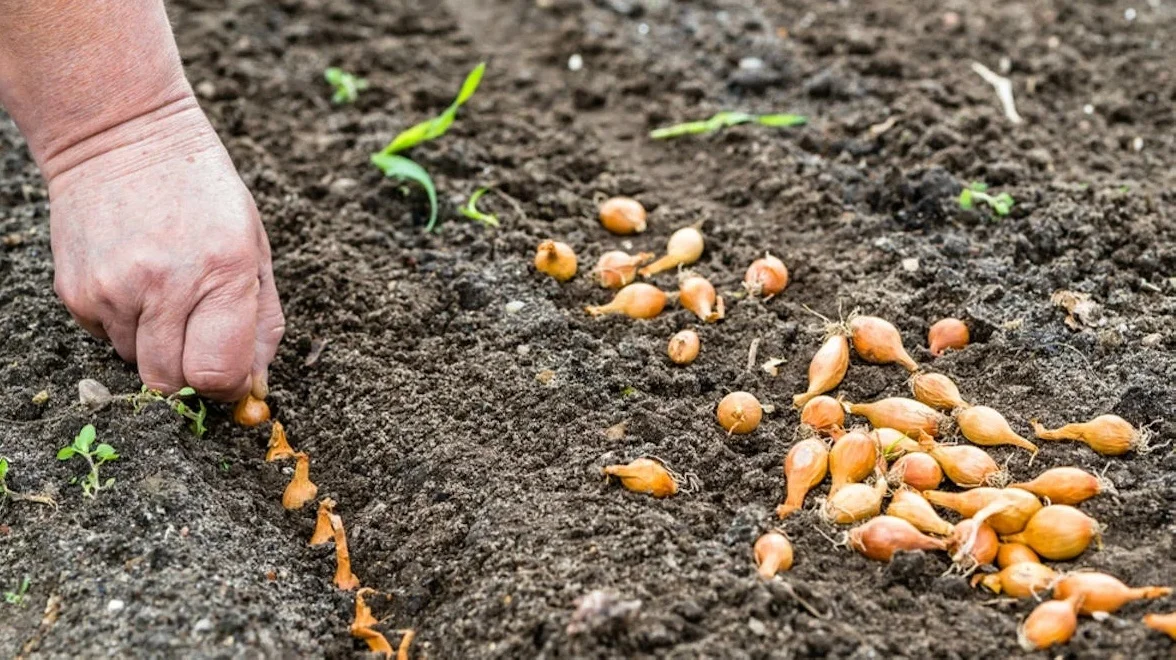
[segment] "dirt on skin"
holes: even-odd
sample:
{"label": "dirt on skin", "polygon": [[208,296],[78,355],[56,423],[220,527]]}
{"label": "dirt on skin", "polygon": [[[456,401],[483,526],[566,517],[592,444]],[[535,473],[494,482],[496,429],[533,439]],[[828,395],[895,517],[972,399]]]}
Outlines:
{"label": "dirt on skin", "polygon": [[[811,505],[782,525],[795,544],[796,567],[776,582],[756,578],[750,548],[784,493],[781,466],[799,423],[790,396],[804,389],[808,361],[820,341],[818,313],[833,317],[857,309],[893,320],[918,362],[954,377],[967,399],[1000,409],[1023,435],[1033,417],[1053,426],[1111,411],[1154,432],[1157,451],[1107,460],[1076,443],[1046,443],[1032,466],[1023,450],[993,449],[1018,481],[1063,464],[1105,473],[1120,489],[1081,506],[1105,526],[1103,547],[1055,568],[1099,568],[1135,585],[1176,580],[1176,353],[1176,266],[1173,5],[1159,2],[797,2],[626,0],[397,0],[180,0],[169,5],[191,81],[257,200],[270,235],[289,331],[272,371],[272,406],[296,446],[312,455],[311,475],[347,523],[356,574],[389,598],[369,598],[394,644],[401,628],[417,629],[417,657],[895,657],[934,658],[1017,657],[1016,626],[1033,606],[971,589],[940,554],[907,554],[881,565],[829,542],[843,531],[821,523]],[[5,121],[0,137],[0,327],[0,453],[10,458],[9,487],[56,496],[58,509],[12,502],[0,506],[0,591],[31,578],[23,604],[0,604],[0,656],[354,657],[364,646],[347,634],[354,597],[332,587],[333,550],[307,547],[314,512],[285,512],[279,501],[291,467],[263,462],[267,429],[236,429],[218,406],[201,440],[160,404],[134,415],[125,404],[87,415],[72,407],[78,379],[96,378],[118,393],[138,390],[136,372],[74,324],[53,295],[45,189],[17,131]],[[678,307],[649,322],[589,318],[581,308],[610,298],[586,273],[606,249],[660,250],[674,228],[702,221],[708,249],[695,268],[727,295],[728,319],[702,327]],[[411,152],[436,178],[445,222],[439,234],[424,234],[425,196],[384,179],[367,161],[393,134],[447,106],[465,73],[485,59],[487,78],[446,137]],[[1144,612],[1176,610],[1174,598],[1128,605],[1107,622],[1083,618],[1064,655],[1081,658],[1170,658],[1174,642],[1138,623]],[[600,466],[651,454],[698,481],[693,491],[660,501],[605,484]],[[650,142],[647,130],[722,110],[803,112],[808,126],[783,130],[743,125],[709,137]],[[91,502],[69,480],[84,469],[53,457],[88,421],[123,457],[102,470],[117,482]],[[753,435],[729,439],[712,418],[717,400],[740,388],[777,407]],[[612,194],[635,195],[650,211],[649,231],[628,240],[608,235],[593,218],[598,200]],[[793,274],[788,291],[767,303],[737,295],[745,266],[767,250],[783,258]],[[905,372],[854,360],[840,393],[853,402],[906,393]],[[554,236],[578,251],[582,275],[562,286],[529,266],[536,243]],[[946,315],[968,319],[975,343],[935,361],[924,348],[926,327]],[[1017,198],[1008,218],[956,206],[960,185],[978,179]],[[331,106],[321,70],[332,64],[365,76],[372,85],[353,106]],[[1091,294],[1102,314],[1073,330],[1049,298],[1059,288]],[[992,88],[969,68],[974,59],[1011,77],[1022,125],[1006,121]],[[666,340],[681,327],[698,327],[703,349],[694,365],[674,368],[665,357]],[[579,597],[603,589],[630,603],[568,630]],[[459,218],[454,210],[478,187],[495,185],[480,205],[503,219],[496,231]],[[786,360],[774,378],[757,366],[769,357]],[[329,342],[315,364],[305,364],[314,341]],[[673,291],[669,272],[654,282]]]}

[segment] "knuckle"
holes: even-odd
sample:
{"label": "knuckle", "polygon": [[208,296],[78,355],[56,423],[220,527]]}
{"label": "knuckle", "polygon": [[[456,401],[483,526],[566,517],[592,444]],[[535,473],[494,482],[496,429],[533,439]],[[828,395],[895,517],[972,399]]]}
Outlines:
{"label": "knuckle", "polygon": [[233,395],[243,392],[246,385],[245,380],[246,370],[221,367],[199,367],[185,371],[185,379],[189,385],[202,394],[213,395]]}

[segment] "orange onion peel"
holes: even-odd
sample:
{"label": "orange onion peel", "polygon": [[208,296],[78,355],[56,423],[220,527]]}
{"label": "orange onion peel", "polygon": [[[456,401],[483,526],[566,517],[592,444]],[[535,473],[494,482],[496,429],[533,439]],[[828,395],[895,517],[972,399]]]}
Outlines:
{"label": "orange onion peel", "polygon": [[316,525],[309,543],[310,546],[316,546],[323,545],[333,540],[334,536],[333,528],[331,523],[330,516],[334,511],[336,504],[335,500],[329,498],[324,498],[320,501],[316,516]]}
{"label": "orange onion peel", "polygon": [[294,455],[296,461],[293,477],[284,492],[282,499],[283,506],[288,510],[298,510],[317,496],[318,487],[309,479],[309,455],[304,452],[299,452]]}
{"label": "orange onion peel", "polygon": [[348,591],[358,588],[360,584],[359,578],[352,573],[350,557],[344,526],[341,517],[332,513],[328,514],[332,529],[335,543],[337,568],[334,580],[335,585],[341,590]]}
{"label": "orange onion peel", "polygon": [[370,606],[365,602],[365,595],[376,593],[374,589],[364,588],[356,592],[356,604],[354,620],[350,626],[350,635],[366,642],[370,652],[383,654],[385,658],[391,658],[393,651],[385,636],[372,628],[379,623],[372,614]]}
{"label": "orange onion peel", "polygon": [[287,435],[280,421],[275,420],[272,425],[271,434],[268,444],[268,449],[265,459],[266,463],[295,457],[295,452],[288,442]]}

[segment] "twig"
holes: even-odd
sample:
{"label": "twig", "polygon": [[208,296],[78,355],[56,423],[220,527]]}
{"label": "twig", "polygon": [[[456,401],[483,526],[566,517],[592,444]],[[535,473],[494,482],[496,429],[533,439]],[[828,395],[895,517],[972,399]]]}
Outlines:
{"label": "twig", "polygon": [[971,65],[972,70],[979,75],[994,88],[1003,107],[1005,115],[1009,121],[1015,124],[1023,123],[1023,119],[1017,112],[1013,95],[1012,83],[1008,78],[1001,76],[979,62],[973,61]]}

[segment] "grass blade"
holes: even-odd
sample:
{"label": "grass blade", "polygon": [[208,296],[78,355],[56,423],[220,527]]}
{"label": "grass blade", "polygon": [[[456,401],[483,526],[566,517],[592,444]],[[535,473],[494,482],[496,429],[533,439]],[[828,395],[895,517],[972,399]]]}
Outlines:
{"label": "grass blade", "polygon": [[425,231],[433,231],[436,222],[438,210],[436,190],[433,181],[425,169],[415,162],[403,156],[388,154],[378,153],[372,155],[371,162],[383,172],[387,177],[402,181],[408,181],[416,183],[424,188],[428,197],[430,205],[430,218]]}

